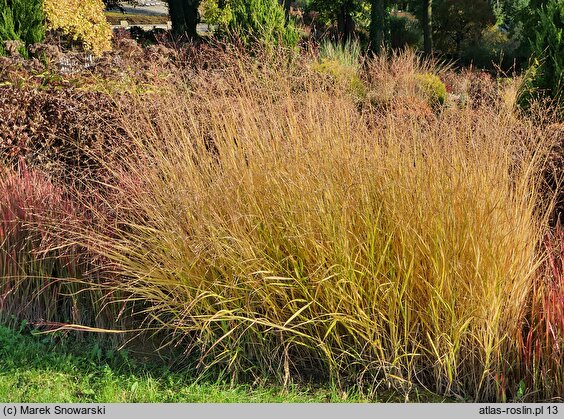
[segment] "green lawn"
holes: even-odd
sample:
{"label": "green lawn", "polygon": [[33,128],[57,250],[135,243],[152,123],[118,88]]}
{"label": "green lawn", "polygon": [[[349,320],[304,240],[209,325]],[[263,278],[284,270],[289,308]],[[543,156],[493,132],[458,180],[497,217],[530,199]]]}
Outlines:
{"label": "green lawn", "polygon": [[171,19],[165,15],[154,15],[132,14],[126,14],[119,12],[105,12],[106,18],[110,24],[115,25],[119,25],[123,19],[126,21],[132,26],[137,25],[152,25],[165,24]]}
{"label": "green lawn", "polygon": [[346,396],[335,390],[316,390],[295,387],[285,390],[278,387],[264,386],[253,387],[246,385],[231,386],[218,381],[195,380],[189,372],[172,373],[161,365],[142,364],[122,351],[103,350],[96,345],[79,346],[68,339],[59,340],[45,335],[25,334],[0,326],[0,402],[28,403],[95,402],[103,403],[116,402],[294,402],[321,402],[364,401],[361,397],[350,395]]}

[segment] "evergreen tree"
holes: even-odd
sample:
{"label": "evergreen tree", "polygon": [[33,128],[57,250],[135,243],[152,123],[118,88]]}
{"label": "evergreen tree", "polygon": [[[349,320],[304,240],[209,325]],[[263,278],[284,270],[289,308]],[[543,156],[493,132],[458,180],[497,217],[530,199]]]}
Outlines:
{"label": "evergreen tree", "polygon": [[530,89],[525,96],[525,102],[536,97],[546,97],[554,99],[559,107],[564,108],[564,0],[531,0],[531,8],[526,26],[527,32],[531,34],[530,43],[532,54],[532,61],[527,80]]}
{"label": "evergreen tree", "polygon": [[[42,0],[0,0],[0,55],[4,54],[2,43],[3,41],[12,40],[19,40],[26,44],[31,44],[41,42],[44,37],[44,14],[42,4]],[[20,52],[26,55],[26,50],[24,46]]]}

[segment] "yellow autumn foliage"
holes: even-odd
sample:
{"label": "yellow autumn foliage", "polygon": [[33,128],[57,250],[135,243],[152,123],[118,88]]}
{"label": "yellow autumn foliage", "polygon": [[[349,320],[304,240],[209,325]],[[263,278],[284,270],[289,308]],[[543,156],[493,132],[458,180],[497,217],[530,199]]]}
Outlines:
{"label": "yellow autumn foliage", "polygon": [[112,30],[104,15],[104,4],[102,0],[44,0],[44,10],[47,21],[47,28],[50,30],[60,30],[66,35],[75,41],[81,42],[85,49],[91,51],[96,55],[101,55],[103,52],[111,49]]}

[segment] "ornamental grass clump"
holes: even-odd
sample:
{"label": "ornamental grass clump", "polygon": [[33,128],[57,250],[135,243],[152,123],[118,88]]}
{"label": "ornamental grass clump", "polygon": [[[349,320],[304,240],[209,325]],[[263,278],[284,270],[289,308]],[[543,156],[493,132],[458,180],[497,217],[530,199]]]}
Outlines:
{"label": "ornamental grass clump", "polygon": [[26,321],[38,327],[53,326],[61,323],[88,326],[114,327],[116,323],[116,312],[104,308],[104,294],[88,285],[92,280],[91,274],[95,271],[94,260],[88,257],[80,246],[66,244],[67,237],[61,236],[62,228],[67,229],[72,225],[83,224],[87,219],[80,219],[80,211],[62,188],[54,184],[48,176],[20,164],[19,170],[8,169],[0,165],[0,262],[0,318],[3,322]]}
{"label": "ornamental grass clump", "polygon": [[522,342],[524,378],[527,388],[534,389],[540,394],[541,398],[548,399],[554,396],[564,394],[564,368],[561,363],[564,356],[564,227],[558,224],[554,231],[548,234],[545,239],[544,244],[547,254],[546,262],[534,285],[530,303],[530,307]]}
{"label": "ornamental grass clump", "polygon": [[377,109],[398,114],[403,113],[407,108],[416,107],[422,108],[426,107],[430,110],[438,111],[447,100],[448,96],[445,85],[441,79],[451,70],[447,64],[435,61],[419,60],[414,50],[407,49],[393,52],[391,59],[384,55],[372,59],[366,65],[366,76],[368,80],[368,96],[370,104]]}
{"label": "ornamental grass clump", "polygon": [[[519,383],[520,339],[535,275],[544,258],[540,251],[548,206],[538,202],[539,170],[545,155],[545,129],[491,108],[444,109],[430,124],[365,112],[345,90],[329,88],[307,64],[299,62],[280,72],[280,63],[227,55],[221,69],[195,69],[185,89],[158,95],[160,113],[154,115],[142,97],[122,121],[131,139],[126,152],[99,158],[108,170],[113,198],[104,200],[114,218],[102,229],[87,228],[74,231],[73,240],[108,262],[105,286],[143,302],[144,328],[161,330],[167,344],[177,344],[199,360],[199,367],[221,366],[235,376],[273,377],[284,383],[300,377],[334,379],[339,385],[380,383],[407,392],[416,384],[437,393],[487,401],[499,399],[500,372]],[[406,56],[398,56],[389,65],[401,75],[410,72]]]}

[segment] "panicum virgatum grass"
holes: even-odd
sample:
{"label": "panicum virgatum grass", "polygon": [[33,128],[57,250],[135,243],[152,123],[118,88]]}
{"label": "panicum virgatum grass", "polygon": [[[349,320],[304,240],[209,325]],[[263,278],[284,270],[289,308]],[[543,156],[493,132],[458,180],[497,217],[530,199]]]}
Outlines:
{"label": "panicum virgatum grass", "polygon": [[[144,302],[145,325],[165,331],[170,342],[184,345],[186,352],[198,356],[203,367],[218,364],[236,375],[273,375],[286,382],[294,377],[330,377],[341,383],[387,383],[405,391],[418,384],[440,393],[486,400],[499,399],[500,371],[514,375],[520,352],[518,343],[535,275],[544,257],[538,250],[544,234],[545,208],[538,203],[539,173],[545,153],[543,128],[494,107],[443,107],[426,120],[397,118],[391,113],[373,112],[298,61],[233,57],[231,62],[206,70],[195,70],[182,90],[158,95],[159,115],[152,114],[141,96],[135,109],[123,122],[132,140],[127,153],[105,161],[114,190],[107,202],[114,217],[105,230],[85,228],[73,238],[111,263],[110,286]],[[419,67],[404,55],[396,57],[369,88],[376,91],[387,70],[392,83],[396,74],[412,74]]]}

